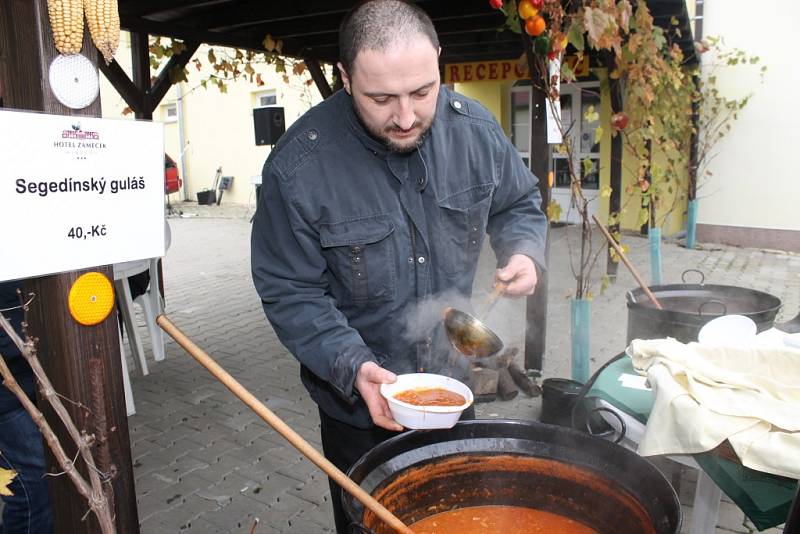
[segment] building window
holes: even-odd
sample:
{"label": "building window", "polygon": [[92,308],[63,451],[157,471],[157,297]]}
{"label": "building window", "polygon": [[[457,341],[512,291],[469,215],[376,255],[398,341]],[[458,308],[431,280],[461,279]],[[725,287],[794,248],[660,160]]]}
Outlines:
{"label": "building window", "polygon": [[163,106],[163,122],[173,122],[177,121],[177,107],[176,103],[171,103]]}
{"label": "building window", "polygon": [[277,97],[275,89],[269,90],[261,91],[255,94],[255,107],[258,108],[276,106],[277,104]]}

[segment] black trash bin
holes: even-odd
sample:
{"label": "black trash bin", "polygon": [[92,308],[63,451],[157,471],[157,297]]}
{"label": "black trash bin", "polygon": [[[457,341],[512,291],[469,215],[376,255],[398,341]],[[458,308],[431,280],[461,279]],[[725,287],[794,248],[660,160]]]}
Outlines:
{"label": "black trash bin", "polygon": [[212,190],[197,191],[197,199],[198,205],[211,205],[216,203],[216,191]]}

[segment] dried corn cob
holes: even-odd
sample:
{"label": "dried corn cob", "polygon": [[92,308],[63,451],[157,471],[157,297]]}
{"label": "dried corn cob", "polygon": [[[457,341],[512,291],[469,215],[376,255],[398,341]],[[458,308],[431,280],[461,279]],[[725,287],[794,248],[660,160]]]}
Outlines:
{"label": "dried corn cob", "polygon": [[76,54],[80,52],[82,46],[83,36],[83,5],[82,0],[48,0],[48,13],[56,49],[62,54],[67,55]]}
{"label": "dried corn cob", "polygon": [[92,39],[95,44],[107,63],[111,62],[118,47],[120,36],[120,25],[117,0],[83,0],[85,14]]}

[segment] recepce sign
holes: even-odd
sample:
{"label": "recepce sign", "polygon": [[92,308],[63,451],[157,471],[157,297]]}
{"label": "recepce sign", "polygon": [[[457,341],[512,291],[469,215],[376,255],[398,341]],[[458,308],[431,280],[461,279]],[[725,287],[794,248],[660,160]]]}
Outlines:
{"label": "recepce sign", "polygon": [[164,143],[163,126],[159,123],[63,116],[0,110],[0,227],[3,233],[0,256],[0,281],[30,277],[164,255]]}
{"label": "recepce sign", "polygon": [[[445,83],[486,82],[494,81],[530,79],[527,63],[523,57],[519,60],[508,60],[450,64],[444,66]],[[579,62],[577,56],[568,56],[564,59],[572,69],[577,77],[587,76],[589,72],[589,63],[588,56],[583,56]]]}

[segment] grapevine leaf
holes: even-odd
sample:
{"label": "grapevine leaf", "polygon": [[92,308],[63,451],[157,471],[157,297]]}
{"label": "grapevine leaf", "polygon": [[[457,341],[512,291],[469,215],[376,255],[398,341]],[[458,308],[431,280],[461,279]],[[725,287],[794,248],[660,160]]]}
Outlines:
{"label": "grapevine leaf", "polygon": [[640,227],[648,223],[649,219],[649,209],[643,208],[639,210],[636,224],[635,227]]}
{"label": "grapevine leaf", "polygon": [[551,200],[546,209],[546,214],[549,221],[554,222],[558,222],[560,219],[562,211],[560,204],[556,200]]}
{"label": "grapevine leaf", "polygon": [[599,126],[595,129],[594,138],[594,142],[595,144],[600,142],[602,138],[604,132],[603,127]]}
{"label": "grapevine leaf", "polygon": [[610,280],[611,280],[608,274],[604,274],[601,280],[600,291],[600,292],[601,297],[609,287],[610,285]]}
{"label": "grapevine leaf", "polygon": [[590,158],[585,158],[582,160],[583,172],[583,176],[587,176],[591,175],[594,167],[593,160]]}
{"label": "grapevine leaf", "polygon": [[585,45],[583,28],[576,19],[571,25],[568,31],[568,35],[567,35],[569,44],[570,44],[580,52],[584,50]]}
{"label": "grapevine leaf", "polygon": [[9,488],[10,484],[17,475],[15,471],[0,468],[0,495],[7,496],[12,496],[13,494]]}
{"label": "grapevine leaf", "polygon": [[563,81],[566,82],[574,81],[576,78],[574,71],[570,65],[566,61],[561,64],[561,76]]}

